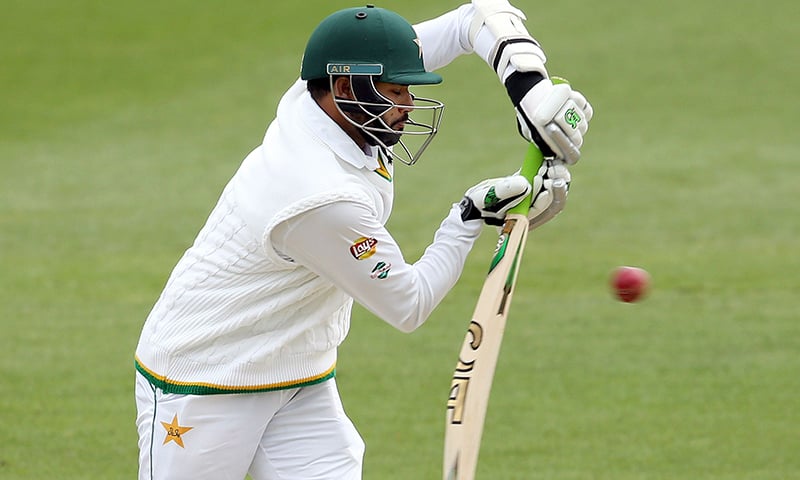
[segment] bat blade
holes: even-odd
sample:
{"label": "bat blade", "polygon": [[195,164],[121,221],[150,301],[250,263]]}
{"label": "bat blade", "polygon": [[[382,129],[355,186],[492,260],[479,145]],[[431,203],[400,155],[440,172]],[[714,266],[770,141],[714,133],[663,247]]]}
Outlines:
{"label": "bat blade", "polygon": [[499,238],[489,272],[483,286],[461,349],[451,384],[447,407],[444,459],[444,480],[473,480],[475,473],[483,428],[490,392],[504,332],[506,320],[528,232],[528,218],[524,215],[510,213],[507,217]]}
{"label": "bat blade", "polygon": [[[528,233],[529,222],[527,215],[530,204],[529,196],[507,214],[497,242],[488,273],[480,294],[466,335],[461,347],[457,364],[453,375],[447,404],[443,472],[443,480],[474,480],[486,412],[509,309]],[[531,143],[520,173],[531,182],[543,160],[543,156],[536,146]]]}

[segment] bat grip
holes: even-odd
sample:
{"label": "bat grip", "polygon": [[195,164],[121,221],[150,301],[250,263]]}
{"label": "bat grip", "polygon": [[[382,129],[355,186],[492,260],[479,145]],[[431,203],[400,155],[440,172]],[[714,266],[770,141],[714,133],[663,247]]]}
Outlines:
{"label": "bat grip", "polygon": [[[544,160],[542,152],[537,147],[534,143],[530,143],[528,150],[524,159],[520,174],[532,184],[533,180]],[[532,192],[520,203],[508,211],[509,214],[516,214],[527,215],[531,202]]]}

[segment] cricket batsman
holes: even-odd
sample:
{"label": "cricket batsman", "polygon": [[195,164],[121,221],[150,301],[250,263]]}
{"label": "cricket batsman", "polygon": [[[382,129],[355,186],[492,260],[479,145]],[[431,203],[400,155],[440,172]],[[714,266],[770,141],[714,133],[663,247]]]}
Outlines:
{"label": "cricket batsman", "polygon": [[[282,97],[261,144],[248,154],[225,188],[195,240],[179,260],[145,322],[135,353],[139,480],[213,479],[296,480],[361,480],[364,443],[344,411],[335,382],[337,349],[347,334],[354,300],[400,331],[410,332],[422,325],[459,278],[464,262],[484,223],[497,224],[511,208],[532,192],[531,225],[540,226],[559,212],[552,207],[553,189],[571,180],[567,166],[576,163],[593,110],[584,97],[566,84],[553,84],[545,67],[545,54],[523,25],[524,14],[505,0],[478,0],[414,26],[396,13],[369,5],[337,11],[323,20],[310,35],[302,60],[300,77]],[[435,71],[469,52],[479,55],[496,73],[511,100],[521,135],[537,145],[548,159],[531,182],[518,175],[486,180],[466,190],[464,197],[447,209],[430,245],[416,262],[410,264],[386,227],[393,205],[393,171],[397,161],[414,165],[439,128],[443,103],[413,96],[411,88],[443,81]]]}

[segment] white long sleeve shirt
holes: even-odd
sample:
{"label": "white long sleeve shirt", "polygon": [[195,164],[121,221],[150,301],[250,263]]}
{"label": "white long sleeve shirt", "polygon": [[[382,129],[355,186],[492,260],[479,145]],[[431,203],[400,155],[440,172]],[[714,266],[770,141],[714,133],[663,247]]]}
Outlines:
{"label": "white long sleeve shirt", "polygon": [[[419,327],[457,281],[468,253],[480,232],[481,222],[462,222],[457,204],[452,206],[420,260],[410,264],[385,226],[393,206],[393,165],[379,156],[376,148],[366,153],[312,100],[303,81],[298,80],[281,99],[276,118],[267,130],[263,143],[250,153],[225,188],[202,230],[178,263],[146,321],[136,351],[136,369],[166,392],[197,394],[251,392],[293,387],[324,381],[335,374],[336,350],[348,333],[352,301],[357,301],[392,326],[407,332]],[[415,27],[425,51],[426,69],[433,70],[470,51],[465,33],[472,13],[469,5]]]}

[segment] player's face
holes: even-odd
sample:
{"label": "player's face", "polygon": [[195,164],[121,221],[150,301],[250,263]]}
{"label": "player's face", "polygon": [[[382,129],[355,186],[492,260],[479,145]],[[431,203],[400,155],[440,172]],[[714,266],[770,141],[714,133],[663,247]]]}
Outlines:
{"label": "player's face", "polygon": [[398,84],[383,82],[376,82],[375,86],[379,93],[397,105],[382,115],[383,121],[393,129],[398,131],[402,131],[408,118],[409,112],[413,110],[414,97],[409,90],[408,86]]}

